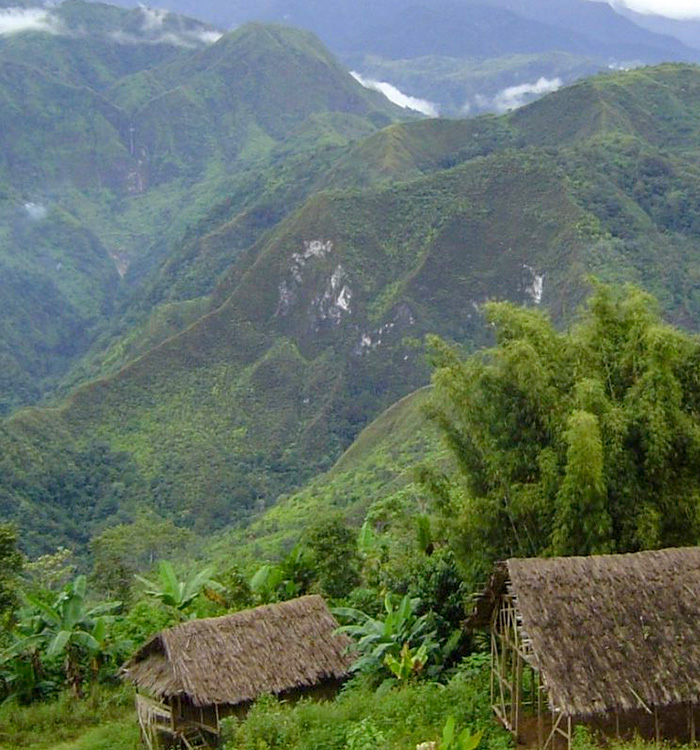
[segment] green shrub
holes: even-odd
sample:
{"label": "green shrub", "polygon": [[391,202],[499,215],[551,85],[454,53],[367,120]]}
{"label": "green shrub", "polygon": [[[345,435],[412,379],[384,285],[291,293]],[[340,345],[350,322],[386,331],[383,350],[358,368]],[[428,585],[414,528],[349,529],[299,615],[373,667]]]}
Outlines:
{"label": "green shrub", "polygon": [[296,703],[279,701],[269,696],[258,701],[244,719],[230,719],[225,722],[225,747],[229,750],[319,750],[363,750],[369,743],[383,750],[407,750],[420,742],[440,739],[446,719],[453,715],[459,726],[474,732],[485,730],[481,747],[496,750],[512,746],[510,736],[493,721],[489,704],[488,669],[471,667],[460,670],[446,685],[426,683],[395,688],[378,695],[359,678],[348,684],[335,701],[319,703],[303,700]]}

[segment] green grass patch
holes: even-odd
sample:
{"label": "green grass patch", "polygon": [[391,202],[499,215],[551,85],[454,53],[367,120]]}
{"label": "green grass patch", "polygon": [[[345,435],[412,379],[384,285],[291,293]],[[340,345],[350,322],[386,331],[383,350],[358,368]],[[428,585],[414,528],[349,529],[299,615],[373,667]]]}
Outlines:
{"label": "green grass patch", "polygon": [[76,700],[67,692],[62,693],[56,700],[21,706],[9,701],[0,706],[0,750],[16,750],[20,748],[36,750],[129,750],[138,746],[138,729],[133,707],[133,692],[126,688],[102,689],[96,696],[82,700]]}

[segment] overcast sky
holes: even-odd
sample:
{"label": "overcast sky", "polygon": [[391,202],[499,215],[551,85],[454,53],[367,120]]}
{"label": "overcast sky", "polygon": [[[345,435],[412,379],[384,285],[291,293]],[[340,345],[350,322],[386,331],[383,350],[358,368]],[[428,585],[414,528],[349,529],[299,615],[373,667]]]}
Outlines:
{"label": "overcast sky", "polygon": [[691,18],[700,19],[700,0],[611,0],[610,5],[618,4],[642,13],[662,15],[678,19],[689,19]]}

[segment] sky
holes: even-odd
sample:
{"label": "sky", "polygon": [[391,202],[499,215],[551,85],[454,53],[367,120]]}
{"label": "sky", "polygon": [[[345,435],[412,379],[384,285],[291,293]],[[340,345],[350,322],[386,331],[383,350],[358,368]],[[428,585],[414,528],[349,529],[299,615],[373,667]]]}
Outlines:
{"label": "sky", "polygon": [[700,19],[700,0],[611,0],[610,5],[621,5],[637,12],[649,14],[656,14],[678,19]]}

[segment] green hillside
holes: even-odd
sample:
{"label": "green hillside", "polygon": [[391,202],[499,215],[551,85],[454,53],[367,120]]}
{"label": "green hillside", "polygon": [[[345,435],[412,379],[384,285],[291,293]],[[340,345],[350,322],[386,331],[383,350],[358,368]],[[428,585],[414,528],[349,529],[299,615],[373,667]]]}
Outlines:
{"label": "green hillside", "polygon": [[[0,394],[0,414],[35,401],[52,389],[93,343],[100,352],[112,338],[141,325],[152,329],[161,312],[148,320],[154,296],[147,292],[134,299],[141,287],[152,288],[150,277],[180,244],[191,242],[214,205],[226,202],[240,211],[255,201],[280,174],[268,170],[285,155],[306,152],[318,138],[337,148],[395,119],[400,111],[378,95],[363,88],[337,64],[310,33],[253,24],[225,36],[198,22],[141,8],[130,10],[73,0],[47,12],[52,32],[34,30],[0,37],[0,98],[4,143],[0,161],[0,266],[3,276],[4,386]],[[211,292],[221,268],[217,266],[197,287],[197,297]],[[178,326],[163,328],[170,334],[193,320],[191,311],[177,311]],[[56,310],[50,321],[41,321],[42,310]],[[206,305],[194,305],[199,314]]]}
{"label": "green hillside", "polygon": [[[207,218],[204,238],[188,245],[170,280],[195,286],[198,279],[214,279],[208,264],[214,256],[220,281],[207,303],[209,312],[181,332],[145,351],[127,343],[115,362],[141,355],[116,372],[81,388],[57,411],[18,413],[4,428],[18,450],[29,434],[45,448],[44,463],[61,462],[61,452],[70,451],[75,468],[71,481],[84,485],[85,459],[100,445],[103,463],[128,462],[132,495],[202,532],[245,521],[332,465],[373,417],[427,381],[429,369],[417,342],[430,331],[471,347],[488,340],[479,309],[483,302],[497,297],[550,308],[560,322],[569,319],[586,293],[585,275],[593,273],[604,279],[637,281],[659,295],[671,319],[697,328],[698,315],[695,207],[700,196],[694,90],[700,83],[700,69],[666,66],[594,79],[558,93],[512,115],[467,121],[435,121],[395,125],[357,144],[327,152],[309,190],[268,193],[299,201],[260,227],[234,205],[221,205]],[[3,474],[4,514],[21,520],[18,503],[31,505],[36,539],[72,541],[75,532],[57,522],[59,497],[10,456]],[[82,532],[98,528],[121,511],[118,502],[88,512]],[[201,290],[189,297],[190,313],[180,319],[184,326],[197,316]],[[189,299],[182,286],[174,313]],[[292,177],[305,163],[300,158],[285,176]],[[167,300],[168,276],[161,277],[161,292]],[[226,247],[232,248],[228,271],[224,264]],[[244,226],[249,240],[238,242]]]}
{"label": "green hillside", "polygon": [[403,507],[421,508],[424,491],[417,486],[417,467],[426,464],[448,465],[449,459],[434,427],[423,412],[430,395],[430,389],[424,388],[399,400],[366,427],[330,470],[315,477],[300,492],[281,496],[277,503],[244,529],[220,533],[210,548],[210,555],[223,561],[232,548],[236,548],[236,559],[241,563],[259,564],[260,560],[278,558],[302,536],[304,530],[329,517],[340,514],[356,527],[362,523],[370,507],[391,509],[392,505],[400,502]]}

